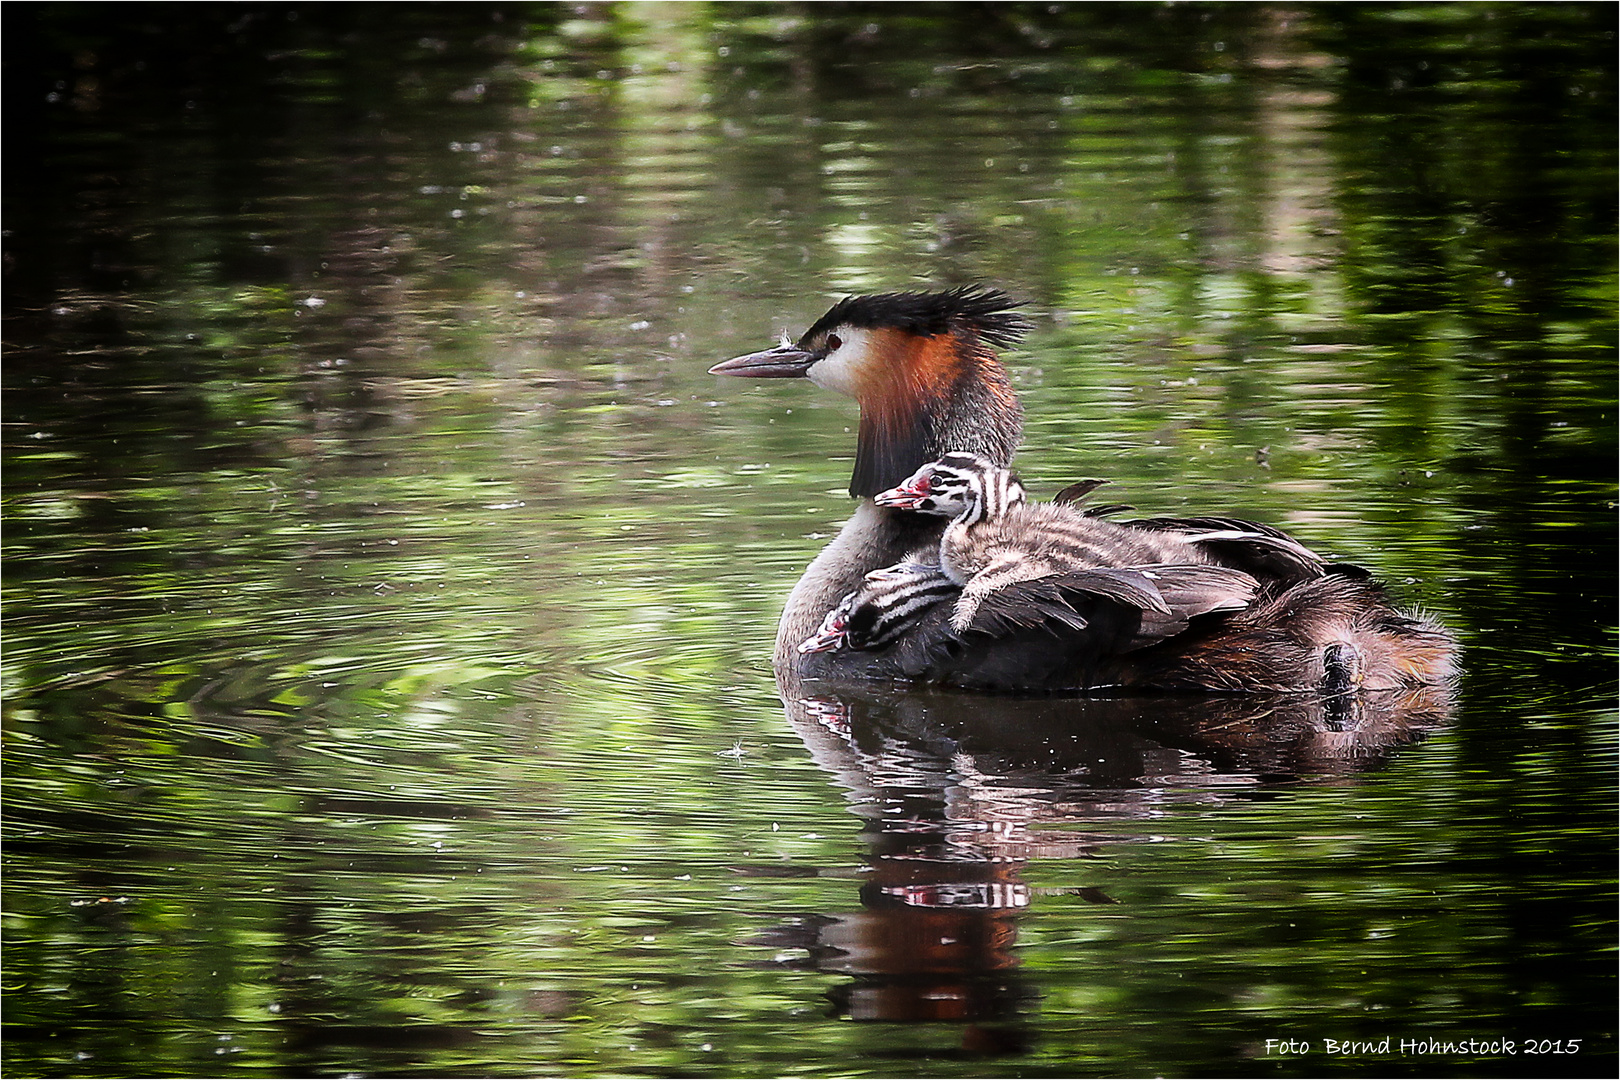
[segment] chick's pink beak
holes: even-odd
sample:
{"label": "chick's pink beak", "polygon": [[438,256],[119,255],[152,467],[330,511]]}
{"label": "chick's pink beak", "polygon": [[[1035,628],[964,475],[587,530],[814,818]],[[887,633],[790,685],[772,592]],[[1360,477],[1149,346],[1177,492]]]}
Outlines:
{"label": "chick's pink beak", "polygon": [[846,642],[847,616],[841,605],[826,615],[816,632],[802,642],[798,647],[798,652],[804,654],[827,651],[837,648]]}
{"label": "chick's pink beak", "polygon": [[873,498],[877,505],[912,511],[931,496],[928,476],[922,476],[877,494]]}
{"label": "chick's pink beak", "polygon": [[822,627],[798,646],[798,653],[805,654],[829,651],[837,648],[844,643],[846,635],[843,620],[833,623],[824,623]]}

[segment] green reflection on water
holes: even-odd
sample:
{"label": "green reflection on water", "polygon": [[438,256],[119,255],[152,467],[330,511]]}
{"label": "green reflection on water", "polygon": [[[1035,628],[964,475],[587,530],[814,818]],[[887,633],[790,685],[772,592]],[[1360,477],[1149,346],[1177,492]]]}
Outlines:
{"label": "green reflection on water", "polygon": [[[810,7],[743,4],[159,11],[89,20],[74,7],[34,8],[9,38],[17,117],[8,120],[5,416],[7,1069],[18,1075],[413,1072],[430,1074],[1041,1075],[1367,1070],[1369,1062],[1267,1058],[1264,1039],[1452,1034],[1589,1040],[1542,1070],[1582,1072],[1613,1049],[1613,993],[1614,13],[1602,5]],[[1010,359],[1031,419],[1020,466],[1041,494],[1091,475],[1146,513],[1220,509],[1287,526],[1317,547],[1371,566],[1465,638],[1468,677],[1449,728],[1351,767],[1177,743],[1171,718],[1117,735],[1141,767],[1079,784],[1056,745],[1026,759],[908,730],[861,760],[895,775],[869,792],[782,712],[765,660],[781,596],[845,515],[853,407],[803,387],[719,385],[706,366],[810,323],[840,291],[985,280],[1030,296],[1039,329]],[[995,938],[964,986],[997,1008],[972,1022],[842,1024],[893,989],[869,957],[840,961],[824,945],[936,925],[870,898],[897,845],[934,830],[974,868],[999,853],[1030,905],[963,921]],[[1508,1072],[1521,1062],[1374,1061],[1382,1072]],[[858,728],[830,745],[870,751]]]}

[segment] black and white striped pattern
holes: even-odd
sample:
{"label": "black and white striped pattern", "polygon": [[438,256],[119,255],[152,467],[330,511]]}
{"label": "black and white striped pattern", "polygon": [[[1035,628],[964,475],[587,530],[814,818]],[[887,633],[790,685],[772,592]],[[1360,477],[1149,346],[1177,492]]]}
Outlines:
{"label": "black and white striped pattern", "polygon": [[897,487],[877,497],[879,502],[910,497],[904,504],[913,511],[955,519],[969,525],[985,520],[997,520],[1012,508],[1026,503],[1028,493],[1012,472],[979,455],[953,451],[924,466]]}
{"label": "black and white striped pattern", "polygon": [[904,633],[926,611],[937,603],[955,597],[960,589],[933,563],[908,561],[867,574],[861,588],[850,593],[824,618],[818,631],[798,646],[800,653],[820,652],[843,647],[855,650],[873,650],[885,647]]}

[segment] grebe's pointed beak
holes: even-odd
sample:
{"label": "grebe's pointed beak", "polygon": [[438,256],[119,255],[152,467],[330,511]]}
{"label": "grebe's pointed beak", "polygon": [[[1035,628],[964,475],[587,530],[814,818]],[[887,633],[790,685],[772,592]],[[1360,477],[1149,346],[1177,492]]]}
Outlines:
{"label": "grebe's pointed beak", "polygon": [[790,342],[784,341],[774,348],[737,357],[719,363],[709,369],[710,373],[744,377],[765,378],[793,378],[806,377],[810,367],[820,359],[819,355],[802,349]]}
{"label": "grebe's pointed beak", "polygon": [[873,496],[873,500],[877,505],[905,510],[915,510],[932,496],[927,475],[912,478],[893,488],[880,492]]}

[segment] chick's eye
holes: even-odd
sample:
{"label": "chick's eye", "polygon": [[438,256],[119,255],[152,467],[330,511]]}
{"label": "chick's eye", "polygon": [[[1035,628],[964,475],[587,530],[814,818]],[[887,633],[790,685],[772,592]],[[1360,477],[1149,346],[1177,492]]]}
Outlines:
{"label": "chick's eye", "polygon": [[830,352],[836,351],[842,347],[843,341],[837,334],[830,334],[826,339],[827,350]]}

